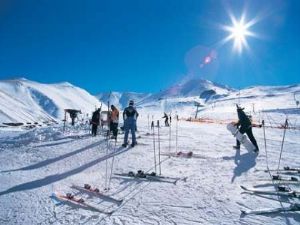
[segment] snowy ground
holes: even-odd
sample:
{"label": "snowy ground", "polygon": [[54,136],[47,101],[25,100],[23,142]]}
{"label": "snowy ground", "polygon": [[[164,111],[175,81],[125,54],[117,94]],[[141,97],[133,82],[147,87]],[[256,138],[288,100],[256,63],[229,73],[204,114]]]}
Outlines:
{"label": "snowy ground", "polygon": [[[191,151],[199,157],[191,158],[178,158],[162,156],[162,175],[182,178],[187,177],[187,181],[181,180],[175,185],[169,183],[141,181],[113,176],[108,194],[115,198],[124,199],[123,203],[119,205],[112,201],[89,195],[71,188],[72,184],[82,185],[87,182],[103,190],[105,183],[106,157],[110,167],[112,156],[104,157],[114,150],[113,145],[107,154],[107,144],[103,136],[99,136],[95,138],[89,136],[87,131],[69,131],[63,134],[60,127],[42,128],[29,131],[0,131],[0,224],[139,224],[190,224],[300,224],[300,213],[280,213],[265,215],[255,215],[241,216],[240,209],[251,209],[277,207],[288,205],[288,202],[297,202],[295,199],[252,195],[242,192],[240,185],[244,185],[248,187],[256,186],[272,190],[274,186],[269,179],[269,175],[261,170],[266,169],[266,156],[264,148],[263,129],[254,127],[253,131],[261,149],[258,157],[252,153],[248,153],[243,147],[240,151],[232,150],[235,140],[222,124],[197,123],[180,121],[178,135],[178,151],[186,152]],[[141,170],[148,171],[154,171],[153,148],[153,138],[148,135],[147,118],[143,117],[139,122],[138,144],[135,148],[120,149],[123,134],[119,138],[116,149],[118,153],[115,158],[114,172],[124,172]],[[86,199],[90,203],[100,209],[108,210],[115,209],[113,215],[109,216],[70,204],[64,204],[56,205],[54,200],[50,196],[54,191],[71,192]],[[300,131],[288,130],[286,136],[281,162],[281,166],[299,166]],[[266,129],[269,164],[272,169],[277,169],[283,131],[282,129]],[[175,126],[173,122],[171,149],[169,149],[168,128],[161,127],[161,152],[175,152]],[[300,189],[299,185],[289,185],[296,190]]]}

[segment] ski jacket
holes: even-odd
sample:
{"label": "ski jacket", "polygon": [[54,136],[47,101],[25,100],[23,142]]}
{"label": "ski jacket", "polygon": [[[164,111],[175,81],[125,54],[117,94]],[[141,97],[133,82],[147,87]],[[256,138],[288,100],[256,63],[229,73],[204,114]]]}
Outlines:
{"label": "ski jacket", "polygon": [[123,119],[126,120],[128,118],[132,118],[136,120],[139,114],[138,113],[136,109],[132,106],[129,106],[125,108],[123,114]]}
{"label": "ski jacket", "polygon": [[92,117],[92,123],[96,125],[99,125],[100,115],[100,110],[96,110],[93,114]]}
{"label": "ski jacket", "polygon": [[168,115],[167,114],[163,114],[165,115],[161,118],[165,118],[168,119]]}
{"label": "ski jacket", "polygon": [[239,122],[238,120],[237,126],[240,126],[244,129],[249,129],[251,126],[251,122],[249,118],[246,114],[242,109],[238,109],[237,111],[238,115]]}

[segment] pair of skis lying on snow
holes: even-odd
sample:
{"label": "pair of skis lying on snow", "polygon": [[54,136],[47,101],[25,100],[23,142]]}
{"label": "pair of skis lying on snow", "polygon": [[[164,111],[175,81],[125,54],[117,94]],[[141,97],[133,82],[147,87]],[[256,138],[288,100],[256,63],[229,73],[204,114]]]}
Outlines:
{"label": "pair of skis lying on snow", "polygon": [[188,177],[183,178],[179,178],[164,176],[157,175],[157,174],[153,172],[151,173],[146,173],[140,170],[136,173],[135,173],[131,171],[127,173],[114,173],[114,175],[131,179],[137,179],[143,181],[148,181],[157,182],[168,183],[176,185],[178,181],[182,180],[182,181],[186,182],[187,178]]}
{"label": "pair of skis lying on snow", "polygon": [[[256,188],[248,188],[244,186],[241,186],[242,189],[247,192],[254,194],[276,195],[296,198],[300,199],[300,192],[290,190],[290,189],[284,187],[280,187],[280,185],[278,190],[267,190]],[[289,206],[285,207],[273,208],[269,208],[254,210],[241,210],[242,214],[246,215],[251,214],[263,214],[272,213],[285,212],[296,211],[300,211],[300,204],[298,203],[294,203]]]}
{"label": "pair of skis lying on snow", "polygon": [[[186,181],[187,178],[178,178],[163,176],[156,175],[155,173],[144,173],[144,172],[140,170],[136,173],[132,172],[126,173],[115,173],[116,176],[127,177],[129,178],[142,180],[149,181],[159,182],[170,183],[176,185],[176,183],[180,180]],[[110,211],[101,210],[94,206],[86,202],[83,198],[79,198],[69,193],[65,194],[62,194],[58,192],[54,192],[53,195],[56,199],[66,202],[72,203],[77,205],[85,209],[86,209],[110,215],[114,212],[114,210]],[[116,199],[102,193],[96,188],[92,188],[90,185],[86,184],[83,186],[73,185],[70,187],[81,191],[83,191],[94,194],[94,195],[107,200],[115,203],[119,205],[123,202],[123,199]]]}
{"label": "pair of skis lying on snow", "polygon": [[[89,210],[101,213],[108,215],[112,215],[113,211],[115,210],[109,211],[102,210],[88,203],[82,198],[77,197],[69,193],[65,194],[60,193],[58,192],[54,192],[52,196],[59,200],[64,202],[68,202],[74,204],[83,208]],[[96,188],[92,188],[90,185],[86,184],[83,186],[73,185],[70,187],[80,191],[84,191],[92,194],[96,196],[101,198],[106,199],[119,205],[123,202],[123,199],[116,199],[102,193]]]}
{"label": "pair of skis lying on snow", "polygon": [[300,168],[298,167],[289,167],[287,166],[282,169],[276,170],[264,170],[264,172],[268,172],[270,171],[279,173],[283,174],[287,174],[300,175]]}

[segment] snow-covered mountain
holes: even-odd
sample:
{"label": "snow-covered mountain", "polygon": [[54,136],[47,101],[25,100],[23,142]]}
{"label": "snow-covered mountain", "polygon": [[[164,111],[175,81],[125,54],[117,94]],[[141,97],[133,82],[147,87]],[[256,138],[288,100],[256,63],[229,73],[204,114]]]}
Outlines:
{"label": "snow-covered mountain", "polygon": [[195,117],[196,113],[197,105],[201,105],[198,108],[198,117],[213,118],[217,118],[223,114],[232,119],[236,116],[236,104],[240,104],[248,113],[267,112],[279,112],[284,114],[292,112],[294,114],[300,114],[299,106],[300,98],[300,85],[270,86],[254,86],[239,90],[232,89],[225,86],[217,85],[209,81],[201,80],[191,80],[182,84],[176,85],[166,90],[156,94],[154,94],[143,100],[138,107],[147,114],[155,114],[159,109],[160,113],[164,112],[173,113],[178,112],[180,116],[187,118],[190,117]]}
{"label": "snow-covered mountain", "polygon": [[181,83],[176,84],[165,90],[161,92],[154,95],[152,96],[155,98],[164,98],[183,97],[187,97],[198,96],[204,99],[208,98],[212,96],[217,95],[221,96],[228,95],[230,92],[234,90],[226,86],[217,84],[213,82],[207,80],[199,79],[191,79],[185,81]]}
{"label": "snow-covered mountain", "polygon": [[96,96],[100,101],[105,102],[109,100],[111,104],[117,105],[118,107],[122,108],[126,107],[130,99],[134,100],[139,108],[150,107],[154,106],[161,105],[163,100],[173,101],[175,105],[177,104],[189,104],[193,105],[197,102],[203,102],[207,101],[211,99],[215,99],[227,96],[235,90],[224,85],[220,85],[210,81],[201,79],[197,79],[188,79],[174,85],[160,92],[151,94],[144,93],[126,92],[123,93],[119,92],[101,93]]}
{"label": "snow-covered mountain", "polygon": [[109,92],[105,93],[101,93],[96,96],[101,102],[105,102],[106,104],[109,100],[111,102],[109,103],[115,105],[119,108],[125,108],[130,100],[133,100],[138,104],[145,99],[150,96],[152,95],[150,94],[145,93],[127,92],[122,92],[124,93],[118,92]]}
{"label": "snow-covered mountain", "polygon": [[196,105],[200,105],[198,116],[209,117],[218,117],[217,113],[231,113],[235,112],[235,104],[240,104],[248,110],[253,112],[271,110],[275,111],[277,110],[293,112],[297,109],[296,101],[300,102],[300,85],[274,86],[255,86],[247,88],[241,90],[237,90],[205,80],[197,79],[187,79],[170,87],[158,93],[149,94],[145,93],[125,92],[124,93],[118,92],[103,93],[96,96],[92,96],[86,91],[67,82],[55,84],[43,84],[28,80],[24,79],[16,79],[0,81],[0,123],[7,122],[36,122],[47,121],[55,119],[63,120],[64,110],[68,108],[81,110],[83,114],[90,113],[103,102],[103,108],[108,101],[121,109],[127,106],[130,99],[134,100],[137,106],[142,113],[151,114],[166,112],[180,112],[183,117],[194,117],[196,113]]}
{"label": "snow-covered mountain", "polygon": [[100,106],[99,100],[95,97],[91,95],[86,91],[67,82],[54,84],[43,84],[22,78],[20,79],[4,80],[0,81],[0,123],[7,122],[38,122],[58,119],[60,120],[64,118],[64,109],[75,109],[80,110],[84,113],[91,113],[95,108]]}

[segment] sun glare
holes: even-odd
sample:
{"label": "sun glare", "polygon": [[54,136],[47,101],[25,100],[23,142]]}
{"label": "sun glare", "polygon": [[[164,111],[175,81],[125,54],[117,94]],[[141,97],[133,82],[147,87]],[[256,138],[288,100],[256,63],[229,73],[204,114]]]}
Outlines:
{"label": "sun glare", "polygon": [[245,21],[245,16],[243,15],[239,21],[232,15],[230,15],[231,20],[232,24],[231,26],[223,26],[223,29],[229,32],[229,35],[222,41],[227,42],[233,39],[233,48],[240,53],[242,52],[243,48],[249,49],[249,46],[247,41],[247,37],[250,36],[255,36],[255,34],[250,31],[249,28],[256,23],[252,21],[246,22]]}

